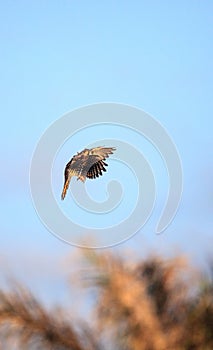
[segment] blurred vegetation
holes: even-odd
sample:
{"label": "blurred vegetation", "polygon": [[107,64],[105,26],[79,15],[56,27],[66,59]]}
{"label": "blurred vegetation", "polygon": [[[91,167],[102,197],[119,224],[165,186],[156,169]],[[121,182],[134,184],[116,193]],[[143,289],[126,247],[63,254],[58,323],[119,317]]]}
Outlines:
{"label": "blurred vegetation", "polygon": [[194,349],[207,350],[213,349],[213,268],[209,278],[195,272],[182,257],[167,259],[161,257],[153,256],[143,261],[136,262],[131,259],[122,259],[116,255],[105,253],[87,252],[83,256],[84,268],[80,268],[79,274],[82,285],[80,288],[95,288],[93,316],[89,325],[82,321],[77,320],[76,316],[60,308],[48,310],[26,289],[17,285],[9,290],[0,290],[0,349],[14,349],[93,350],[103,349],[110,350],[190,350]]}

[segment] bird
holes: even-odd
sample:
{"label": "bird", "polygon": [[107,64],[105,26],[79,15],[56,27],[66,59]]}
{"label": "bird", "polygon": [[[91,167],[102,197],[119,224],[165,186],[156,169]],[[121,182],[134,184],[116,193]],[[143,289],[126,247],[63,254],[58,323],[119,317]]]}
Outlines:
{"label": "bird", "polygon": [[84,183],[86,180],[86,178],[93,179],[98,178],[96,177],[102,176],[102,172],[106,172],[105,167],[109,165],[105,161],[109,156],[109,155],[113,154],[116,149],[115,147],[108,147],[101,146],[95,147],[90,149],[86,148],[72,157],[70,161],[66,164],[64,172],[64,184],[61,196],[61,199],[64,200],[72,177],[77,175],[77,180],[81,180]]}

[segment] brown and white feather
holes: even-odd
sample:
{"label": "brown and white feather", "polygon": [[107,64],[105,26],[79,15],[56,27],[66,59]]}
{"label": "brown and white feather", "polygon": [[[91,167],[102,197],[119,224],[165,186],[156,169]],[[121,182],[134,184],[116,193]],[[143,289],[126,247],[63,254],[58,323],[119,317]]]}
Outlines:
{"label": "brown and white feather", "polygon": [[117,148],[111,147],[104,147],[100,146],[90,149],[85,149],[73,156],[73,157],[67,164],[65,168],[64,175],[64,185],[62,193],[61,198],[64,199],[72,177],[76,176],[83,182],[85,182],[86,178],[93,179],[98,178],[96,177],[102,176],[102,172],[106,172],[105,167],[109,165],[104,162]]}

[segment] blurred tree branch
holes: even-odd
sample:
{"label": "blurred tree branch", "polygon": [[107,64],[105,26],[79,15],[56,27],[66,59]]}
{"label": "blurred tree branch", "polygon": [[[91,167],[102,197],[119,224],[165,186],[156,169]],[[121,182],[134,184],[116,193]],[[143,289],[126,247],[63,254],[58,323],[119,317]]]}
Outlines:
{"label": "blurred tree branch", "polygon": [[213,268],[209,268],[212,274],[209,279],[201,275],[195,274],[193,269],[186,264],[186,260],[181,257],[174,258],[167,260],[161,257],[154,256],[136,263],[129,259],[122,259],[118,255],[93,251],[87,252],[83,254],[84,268],[79,268],[78,277],[81,271],[81,286],[93,287],[98,291],[95,295],[94,322],[92,330],[88,325],[73,318],[68,320],[64,310],[60,308],[55,308],[49,311],[26,289],[17,285],[9,291],[0,290],[0,348],[6,349],[7,339],[15,345],[7,347],[15,349],[90,350],[106,349],[117,350],[213,350]]}
{"label": "blurred tree branch", "polygon": [[[77,325],[73,326],[65,319],[65,316],[62,310],[57,308],[50,313],[43,307],[29,291],[17,285],[12,292],[8,293],[9,292],[0,291],[0,325],[6,326],[6,336],[8,337],[16,335],[20,348],[29,348],[66,350],[67,349],[74,350],[97,349],[95,346],[95,341],[88,329],[84,329],[82,335],[76,331]],[[85,335],[87,340],[87,345],[84,346],[81,336],[83,340]]]}

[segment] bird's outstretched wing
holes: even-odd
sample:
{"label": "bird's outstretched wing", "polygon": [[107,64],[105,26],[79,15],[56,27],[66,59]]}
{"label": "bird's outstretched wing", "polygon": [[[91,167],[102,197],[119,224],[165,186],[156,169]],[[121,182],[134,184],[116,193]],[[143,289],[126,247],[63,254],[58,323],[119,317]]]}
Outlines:
{"label": "bird's outstretched wing", "polygon": [[107,158],[117,149],[113,147],[103,147],[99,146],[101,147],[97,147],[90,150],[89,154],[88,165],[89,169],[87,170],[86,177],[91,178],[89,179],[94,179],[97,177],[102,176],[102,171],[105,172],[107,172],[106,171],[105,167],[109,165],[104,162],[104,161]]}
{"label": "bird's outstretched wing", "polygon": [[86,178],[93,179],[102,175],[102,171],[106,172],[105,166],[108,166],[104,161],[117,149],[113,147],[105,147],[99,146],[101,147],[97,147],[90,149],[85,149],[73,157],[67,164],[65,168],[64,175],[65,179],[64,180],[64,185],[62,193],[61,198],[64,199],[71,180],[72,176],[76,176],[83,182],[85,182]]}
{"label": "bird's outstretched wing", "polygon": [[97,162],[89,169],[89,171],[87,173],[87,177],[90,179],[94,179],[100,175],[102,176],[102,171],[105,172],[106,172],[105,166],[108,166],[108,164],[101,160]]}

